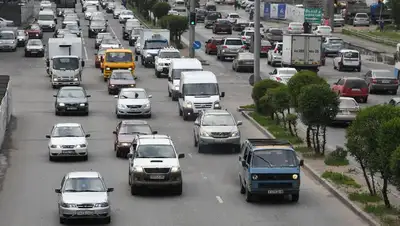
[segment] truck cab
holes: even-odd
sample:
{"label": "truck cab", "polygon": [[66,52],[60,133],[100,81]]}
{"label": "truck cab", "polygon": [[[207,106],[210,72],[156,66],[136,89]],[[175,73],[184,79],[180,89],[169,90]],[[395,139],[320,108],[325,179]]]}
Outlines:
{"label": "truck cab", "polygon": [[133,52],[129,49],[107,49],[102,59],[101,66],[103,74],[104,81],[107,82],[112,73],[112,70],[119,69],[126,69],[131,71],[133,76],[134,76],[135,65],[135,61],[137,61],[137,57],[134,57],[134,56]]}
{"label": "truck cab", "polygon": [[291,195],[291,202],[298,202],[300,190],[300,166],[303,166],[304,162],[303,160],[298,160],[296,153],[293,147],[288,141],[273,139],[248,139],[242,143],[241,148],[242,153],[239,157],[239,169],[240,191],[241,194],[245,194],[245,198],[247,202],[251,202],[255,201],[256,196],[262,196],[267,195],[280,196]]}

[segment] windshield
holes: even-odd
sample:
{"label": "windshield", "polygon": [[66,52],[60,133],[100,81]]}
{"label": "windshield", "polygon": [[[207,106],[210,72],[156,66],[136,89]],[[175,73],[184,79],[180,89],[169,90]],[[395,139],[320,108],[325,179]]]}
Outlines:
{"label": "windshield", "polygon": [[209,95],[219,95],[218,86],[218,84],[216,83],[199,83],[195,84],[184,84],[183,87],[183,94],[187,96]]}
{"label": "windshield", "polygon": [[18,36],[25,36],[25,31],[18,31]]}
{"label": "windshield", "polygon": [[125,11],[121,12],[121,15],[132,15],[134,14],[130,11]]}
{"label": "windshield", "polygon": [[229,115],[205,115],[203,119],[202,126],[234,126],[235,124],[235,122],[233,118]]}
{"label": "windshield", "polygon": [[90,25],[93,26],[105,26],[104,22],[102,21],[97,21],[99,20],[95,21],[91,21]]}
{"label": "windshield", "polygon": [[335,14],[334,17],[336,19],[343,19],[342,15],[338,14]]}
{"label": "windshield", "polygon": [[39,15],[38,18],[38,20],[52,20],[53,21],[54,20],[54,16],[52,15]]}
{"label": "windshield", "polygon": [[296,167],[297,165],[297,161],[296,156],[292,150],[257,150],[259,151],[255,151],[252,160],[252,167],[255,168],[263,168],[284,167]]}
{"label": "windshield", "polygon": [[343,54],[344,58],[359,58],[359,54],[356,52],[346,52]]}
{"label": "windshield", "polygon": [[207,19],[210,20],[216,20],[222,18],[221,14],[219,13],[208,13],[207,15]]}
{"label": "windshield", "polygon": [[329,39],[329,42],[332,44],[343,44],[343,40],[341,39]]}
{"label": "windshield", "polygon": [[181,58],[180,53],[178,52],[161,52],[159,55],[160,58]]}
{"label": "windshield", "polygon": [[147,96],[145,92],[143,91],[123,91],[123,89],[120,93],[119,98],[122,99],[147,99]]}
{"label": "windshield", "polygon": [[357,106],[359,105],[354,101],[356,100],[348,99],[340,99],[339,109],[340,108],[355,108]]}
{"label": "windshield", "polygon": [[368,18],[368,15],[366,14],[357,14],[356,17],[359,18]]}
{"label": "windshield", "polygon": [[289,70],[280,70],[279,73],[281,75],[293,75],[297,73],[297,71],[296,70],[292,70],[288,69]]}
{"label": "windshield", "polygon": [[152,40],[154,41],[149,40],[145,42],[144,49],[161,49],[167,47],[168,47],[168,41],[166,40]]}
{"label": "windshield", "polygon": [[13,39],[15,38],[13,33],[11,32],[0,32],[0,39],[5,40]]}
{"label": "windshield", "polygon": [[86,12],[97,12],[97,8],[95,7],[87,7]]}
{"label": "windshield", "polygon": [[68,90],[63,90],[59,91],[58,96],[58,98],[84,98],[86,97],[85,94],[82,90],[78,89],[66,89]]}
{"label": "windshield", "polygon": [[173,80],[177,80],[181,78],[181,72],[190,71],[201,71],[201,69],[173,69],[172,74]]}
{"label": "windshield", "polygon": [[119,134],[125,134],[123,135],[132,134],[152,134],[152,132],[151,128],[147,125],[143,125],[127,124],[122,124],[119,131]]}
{"label": "windshield", "polygon": [[240,16],[236,14],[233,14],[229,15],[229,18],[240,18]]}
{"label": "windshield", "polygon": [[39,25],[35,24],[30,26],[30,30],[40,30],[40,29]]}
{"label": "windshield", "polygon": [[84,134],[80,126],[61,126],[59,127],[55,127],[52,132],[51,137],[84,137]]}
{"label": "windshield", "polygon": [[123,80],[134,80],[134,79],[130,71],[125,71],[127,72],[113,72],[111,77],[112,79]]}
{"label": "windshield", "polygon": [[243,44],[242,40],[238,39],[227,39],[225,43],[225,45],[243,45]]}
{"label": "windshield", "polygon": [[139,145],[136,152],[135,153],[135,158],[176,158],[176,154],[172,146],[170,145]]}
{"label": "windshield", "polygon": [[30,46],[42,46],[42,42],[40,40],[36,40],[32,39],[28,41],[27,45]]}
{"label": "windshield", "polygon": [[106,61],[109,62],[132,62],[132,53],[122,52],[110,52],[106,54]]}
{"label": "windshield", "polygon": [[75,70],[79,68],[79,59],[77,58],[70,58],[64,57],[66,58],[59,57],[61,58],[54,58],[53,61],[53,68],[59,70]]}
{"label": "windshield", "polygon": [[389,71],[373,71],[373,75],[376,77],[391,78],[393,77],[393,73],[392,73]]}
{"label": "windshield", "polygon": [[254,32],[245,32],[245,36],[253,36],[254,34]]}
{"label": "windshield", "polygon": [[70,178],[65,181],[65,184],[63,190],[65,192],[106,192],[106,190],[105,186],[103,182],[100,178],[85,178],[81,177],[83,178]]}
{"label": "windshield", "polygon": [[79,30],[79,26],[76,24],[67,24],[66,28],[69,30]]}
{"label": "windshield", "polygon": [[283,33],[283,31],[282,30],[274,29],[269,31],[271,32],[270,33],[274,35],[282,35]]}

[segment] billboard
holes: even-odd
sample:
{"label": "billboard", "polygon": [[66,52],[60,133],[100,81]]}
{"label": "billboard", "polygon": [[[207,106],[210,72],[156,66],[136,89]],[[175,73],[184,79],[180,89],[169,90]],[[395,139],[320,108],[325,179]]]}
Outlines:
{"label": "billboard", "polygon": [[270,4],[270,17],[268,18],[274,19],[278,19],[282,20],[286,19],[286,4]]}

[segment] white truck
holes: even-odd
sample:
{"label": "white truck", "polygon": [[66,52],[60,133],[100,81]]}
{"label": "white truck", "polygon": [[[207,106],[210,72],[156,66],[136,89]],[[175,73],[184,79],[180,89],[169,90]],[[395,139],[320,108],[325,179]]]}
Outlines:
{"label": "white truck", "polygon": [[291,67],[297,70],[309,70],[318,71],[318,69],[323,63],[322,49],[323,37],[318,35],[306,34],[294,34],[290,35],[286,33],[283,37],[282,59],[281,60],[283,67]]}
{"label": "white truck", "polygon": [[70,37],[66,38],[50,38],[48,41],[46,60],[47,72],[51,78],[51,84],[53,88],[68,85],[80,85],[82,78],[82,73],[85,62],[83,58],[83,42],[81,38]]}
{"label": "white truck", "polygon": [[160,49],[161,49],[165,48],[169,46],[170,32],[169,30],[165,29],[142,29],[140,35],[141,57],[141,64],[146,67],[151,66],[149,65],[154,65],[155,61],[155,56],[157,56]]}

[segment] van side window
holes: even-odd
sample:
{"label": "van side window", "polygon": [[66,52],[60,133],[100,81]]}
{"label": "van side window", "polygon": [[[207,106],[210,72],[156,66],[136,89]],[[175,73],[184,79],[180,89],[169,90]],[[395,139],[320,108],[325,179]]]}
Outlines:
{"label": "van side window", "polygon": [[243,153],[243,159],[246,160],[248,152],[248,149],[246,143],[243,143],[241,149],[241,150]]}
{"label": "van side window", "polygon": [[345,81],[344,79],[338,79],[340,80],[336,83],[339,85],[344,85]]}
{"label": "van side window", "polygon": [[252,156],[253,152],[249,152],[247,157],[246,160],[247,164],[249,164],[249,166],[250,166],[252,158]]}

